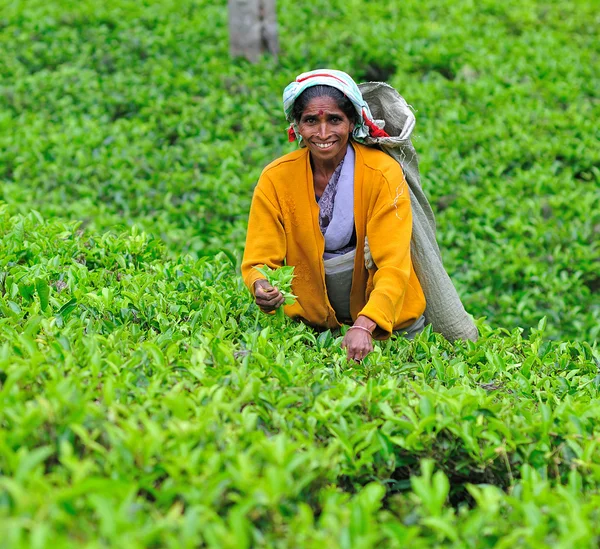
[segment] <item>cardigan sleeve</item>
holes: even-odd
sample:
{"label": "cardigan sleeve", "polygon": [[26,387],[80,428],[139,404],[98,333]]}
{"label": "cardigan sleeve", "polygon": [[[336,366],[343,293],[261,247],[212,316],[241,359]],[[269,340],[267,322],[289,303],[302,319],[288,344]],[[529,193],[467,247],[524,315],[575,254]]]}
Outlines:
{"label": "cardigan sleeve", "polygon": [[385,337],[390,336],[397,323],[397,316],[402,309],[411,271],[410,243],[412,231],[412,215],[409,192],[403,173],[398,165],[398,171],[387,176],[394,182],[390,182],[382,173],[382,183],[371,214],[367,220],[366,231],[376,271],[373,278],[373,289],[365,306],[359,314],[367,317],[377,323],[380,332]]}
{"label": "cardigan sleeve", "polygon": [[263,173],[254,192],[250,210],[245,249],[241,267],[242,276],[245,284],[253,295],[254,293],[254,284],[257,280],[265,278],[253,267],[260,267],[266,265],[273,269],[283,266],[286,253],[286,241],[282,215],[270,182]]}

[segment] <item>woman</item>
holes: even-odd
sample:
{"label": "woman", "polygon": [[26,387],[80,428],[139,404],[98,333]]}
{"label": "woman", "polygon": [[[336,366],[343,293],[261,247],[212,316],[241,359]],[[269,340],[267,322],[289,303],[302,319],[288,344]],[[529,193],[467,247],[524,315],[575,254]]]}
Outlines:
{"label": "woman", "polygon": [[387,338],[394,330],[415,333],[424,325],[425,298],[413,267],[410,254],[412,219],[409,193],[400,165],[382,151],[359,144],[367,136],[378,137],[388,135],[377,127],[355,83],[345,72],[331,70],[319,70],[302,74],[284,90],[284,110],[290,125],[290,138],[298,140],[302,148],[275,161],[265,168],[255,189],[250,213],[246,245],[242,266],[242,275],[258,306],[267,313],[283,305],[282,294],[270,285],[254,267],[264,265],[274,268],[287,264],[295,266],[293,289],[297,302],[284,308],[287,315],[321,328],[335,328],[343,324],[351,324],[342,342],[349,359],[361,360],[373,349],[372,338]]}

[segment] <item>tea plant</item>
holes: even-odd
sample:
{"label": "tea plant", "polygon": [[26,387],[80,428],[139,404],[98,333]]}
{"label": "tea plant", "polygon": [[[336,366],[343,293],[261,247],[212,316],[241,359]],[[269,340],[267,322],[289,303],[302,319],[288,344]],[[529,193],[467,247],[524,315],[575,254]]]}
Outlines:
{"label": "tea plant", "polygon": [[596,25],[599,17],[591,2],[545,3],[537,1],[465,4],[451,0],[416,2],[349,2],[317,0],[306,5],[284,0],[278,2],[282,52],[277,63],[267,57],[256,65],[229,60],[226,3],[203,0],[166,1],[152,6],[117,0],[110,3],[34,0],[4,4],[0,21],[0,198],[24,214],[33,208],[44,214],[81,222],[99,231],[134,225],[161,238],[173,255],[211,256],[223,249],[237,258],[242,250],[252,189],[265,165],[296,146],[287,143],[281,103],[282,88],[301,71],[326,66],[342,68],[359,80],[385,80],[400,90],[417,113],[414,143],[419,154],[424,187],[435,209],[444,261],[470,312],[498,326],[532,328],[546,316],[549,337],[594,341],[600,324],[598,301],[599,153],[599,117]]}
{"label": "tea plant", "polygon": [[[278,2],[282,52],[277,62],[266,57],[256,65],[228,59],[226,3],[191,0],[156,2],[4,2],[0,15],[0,546],[9,548],[196,547],[486,548],[597,547],[600,542],[600,378],[598,285],[599,165],[597,40],[598,12],[592,3],[488,2],[362,2]],[[386,80],[399,89],[417,111],[415,145],[420,154],[423,183],[436,212],[444,260],[480,330],[480,341],[449,343],[428,328],[411,342],[397,336],[380,343],[361,364],[346,361],[339,332],[318,332],[296,321],[279,323],[260,313],[240,280],[238,268],[252,188],[265,165],[294,147],[286,143],[280,91],[297,73],[320,66],[342,68],[360,80]]]}
{"label": "tea plant", "polygon": [[170,259],[160,241],[135,229],[120,235],[90,233],[73,223],[47,222],[39,214],[11,215],[6,205],[0,210],[2,291],[0,301],[0,510],[2,538],[9,547],[82,545],[195,547],[308,546],[325,542],[337,547],[432,545],[497,547],[510,543],[590,546],[598,542],[597,495],[600,484],[598,351],[586,343],[551,342],[545,338],[543,323],[526,339],[518,328],[510,333],[481,325],[481,341],[450,344],[428,329],[413,341],[397,338],[381,343],[361,365],[346,361],[339,334],[316,333],[299,323],[272,326],[266,314],[254,329],[257,310],[228,257]]}

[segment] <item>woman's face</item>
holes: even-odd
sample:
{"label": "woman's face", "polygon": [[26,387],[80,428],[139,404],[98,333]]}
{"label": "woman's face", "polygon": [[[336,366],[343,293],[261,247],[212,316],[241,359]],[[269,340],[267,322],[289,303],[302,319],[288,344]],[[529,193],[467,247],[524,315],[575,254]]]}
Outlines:
{"label": "woman's face", "polygon": [[350,134],[355,127],[339,107],[334,99],[326,96],[313,98],[304,110],[300,119],[297,123],[299,131],[311,154],[315,160],[328,162],[333,161],[338,163],[344,158]]}

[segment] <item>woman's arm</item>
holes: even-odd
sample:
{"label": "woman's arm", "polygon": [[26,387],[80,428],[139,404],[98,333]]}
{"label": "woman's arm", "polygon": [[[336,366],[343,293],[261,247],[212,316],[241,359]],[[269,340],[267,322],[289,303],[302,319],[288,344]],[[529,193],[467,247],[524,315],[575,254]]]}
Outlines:
{"label": "woman's arm", "polygon": [[411,270],[410,242],[412,233],[412,215],[409,190],[400,166],[396,169],[382,177],[381,188],[374,206],[372,215],[367,219],[367,235],[373,260],[377,268],[373,280],[374,287],[364,308],[359,314],[369,318],[377,324],[377,330],[389,336],[398,320],[398,315],[402,308]]}
{"label": "woman's arm", "polygon": [[401,170],[398,165],[390,175],[389,179],[397,183],[393,186],[383,176],[372,214],[368,217],[366,227],[372,258],[377,268],[373,281],[374,287],[365,306],[358,316],[352,327],[347,331],[341,347],[346,349],[348,359],[361,360],[373,349],[373,335],[390,335],[397,322],[397,316],[402,307],[411,270],[410,245],[412,230],[412,214],[408,188]]}
{"label": "woman's arm", "polygon": [[[241,267],[242,276],[245,284],[251,292],[257,298],[257,303],[263,310],[276,308],[277,299],[268,288],[264,276],[253,267],[267,265],[271,268],[282,267],[286,253],[286,241],[281,212],[277,204],[271,185],[267,178],[263,174],[254,192],[249,217],[245,249]],[[259,299],[266,299],[270,302],[263,304],[258,303]],[[263,296],[260,289],[257,293],[257,288],[264,290],[269,296]],[[256,284],[259,280],[264,282]]]}

